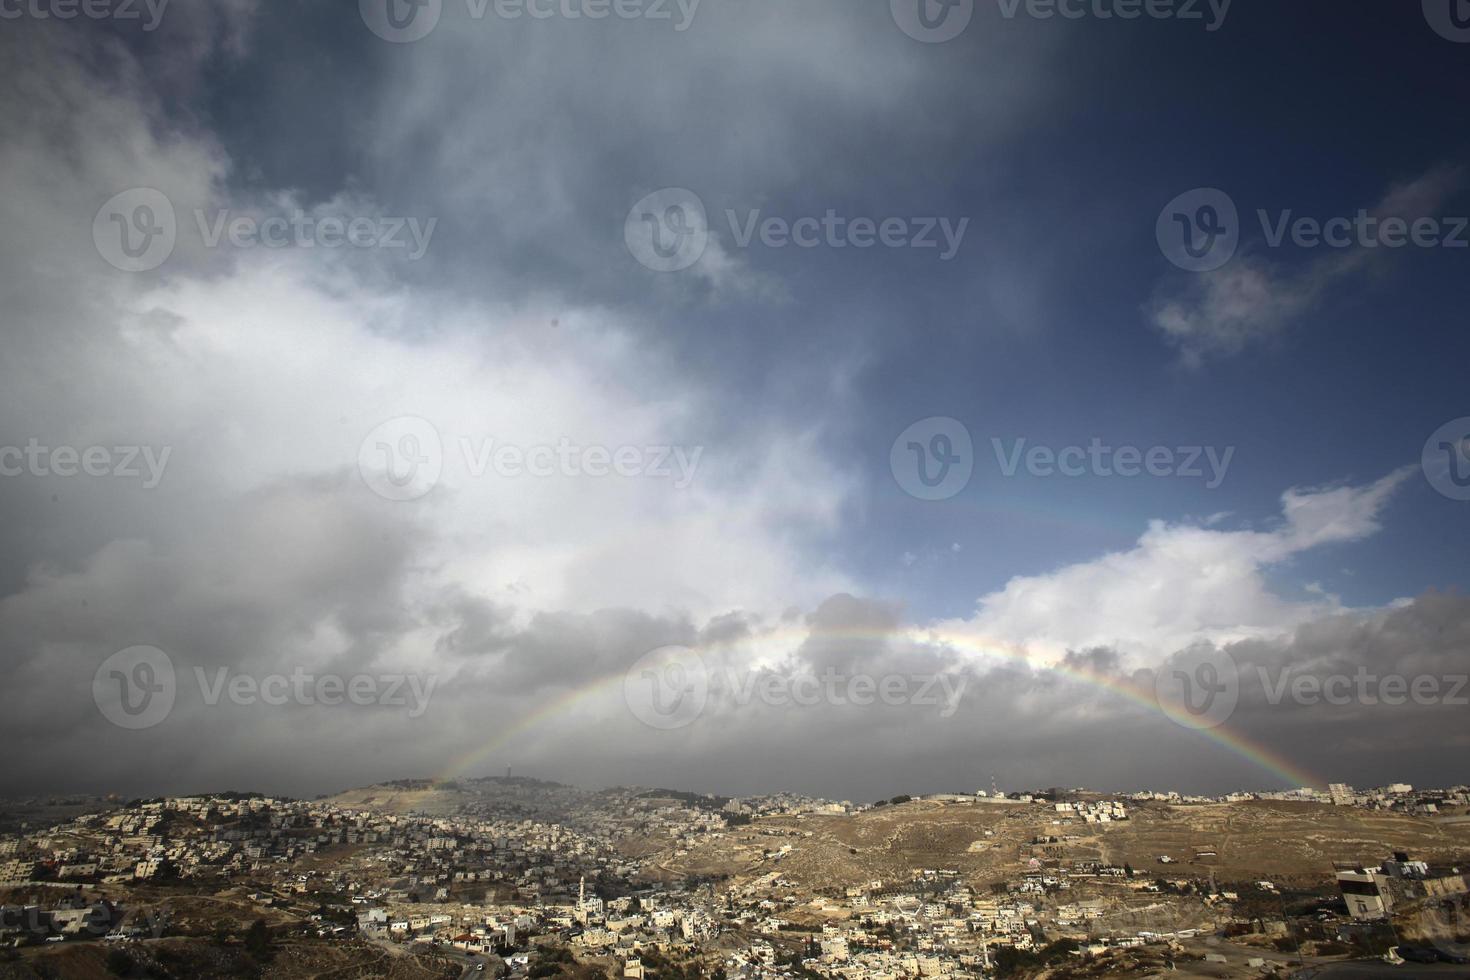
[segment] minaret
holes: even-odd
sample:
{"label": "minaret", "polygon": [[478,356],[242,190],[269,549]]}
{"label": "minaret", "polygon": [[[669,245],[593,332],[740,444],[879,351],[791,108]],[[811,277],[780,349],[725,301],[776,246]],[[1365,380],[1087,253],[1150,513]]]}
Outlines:
{"label": "minaret", "polygon": [[579,897],[578,906],[579,910],[585,909],[585,875],[580,877],[579,888]]}

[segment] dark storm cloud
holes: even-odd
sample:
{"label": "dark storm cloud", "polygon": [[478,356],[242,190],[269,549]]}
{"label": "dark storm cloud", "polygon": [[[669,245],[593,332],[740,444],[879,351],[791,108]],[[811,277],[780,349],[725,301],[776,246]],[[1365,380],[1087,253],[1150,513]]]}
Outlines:
{"label": "dark storm cloud", "polygon": [[827,668],[848,672],[864,669],[892,657],[892,639],[903,622],[901,604],[866,600],[845,594],[829,598],[805,619],[809,632],[797,654],[798,664],[805,669],[819,672]]}
{"label": "dark storm cloud", "polygon": [[[1051,784],[1216,791],[1280,780],[1245,763],[1212,738],[1174,725],[1162,713],[1077,678],[1079,671],[1121,682],[1133,680],[1111,650],[1069,654],[1065,672],[1019,663],[983,664],[945,648],[917,644],[898,626],[891,603],[836,595],[809,617],[820,626],[789,661],[764,664],[700,642],[701,631],[763,659],[775,648],[758,624],[730,634],[731,613],[705,629],[628,610],[538,616],[519,630],[488,611],[446,601],[468,616],[457,624],[440,609],[425,610],[423,622],[394,608],[393,582],[413,553],[404,538],[387,540],[370,519],[332,512],[331,487],[283,489],[170,561],[135,553],[105,556],[81,574],[33,583],[31,591],[0,604],[0,626],[17,647],[38,653],[12,665],[32,696],[7,718],[6,737],[26,746],[15,786],[186,785],[206,781],[224,763],[236,782],[306,791],[330,773],[375,779],[392,772],[431,772],[571,691],[601,685],[600,699],[555,709],[527,734],[477,762],[483,772],[504,764],[590,782],[666,783],[747,793],[782,784],[842,796],[981,787],[994,771],[1009,786]],[[1464,708],[1443,705],[1273,704],[1257,677],[1350,674],[1359,668],[1451,678],[1469,671],[1470,599],[1431,594],[1384,613],[1344,615],[1303,627],[1286,641],[1238,643],[1226,648],[1240,668],[1241,699],[1227,727],[1328,778],[1369,783],[1447,770],[1465,749]],[[323,622],[359,624],[351,633],[353,656],[332,661],[339,668],[386,668],[374,651],[410,634],[446,639],[491,626],[489,649],[450,661],[427,711],[415,719],[374,707],[288,708],[263,717],[260,706],[204,705],[192,692],[157,730],[112,733],[85,698],[92,669],[110,650],[136,640],[169,649],[183,678],[196,665],[228,664],[236,671],[287,669],[302,637]],[[931,700],[856,707],[842,699],[807,704],[719,701],[688,728],[669,733],[643,728],[621,700],[620,676],[648,649],[681,640],[707,650],[710,669],[784,680],[820,674],[947,678]],[[249,547],[265,524],[297,523],[360,544],[339,554]],[[217,548],[233,551],[236,568],[223,579],[206,564]],[[310,740],[311,753],[281,753],[289,738]],[[105,752],[76,753],[83,744],[106,745]],[[946,691],[958,695],[947,714]]]}
{"label": "dark storm cloud", "polygon": [[[443,255],[405,272],[462,290],[471,285],[496,298],[551,293],[576,300],[647,301],[649,290],[706,293],[713,284],[691,275],[681,283],[644,275],[624,252],[620,233],[628,207],[642,192],[672,184],[690,187],[719,209],[833,207],[866,214],[895,193],[930,207],[986,140],[1006,135],[1057,92],[1047,81],[1056,39],[1034,31],[999,39],[982,13],[972,30],[944,49],[917,44],[897,30],[886,8],[761,3],[703,3],[687,32],[653,22],[475,19],[463,3],[446,3],[434,33],[414,44],[388,44],[370,34],[352,7],[310,4],[288,17],[267,9],[248,23],[249,46],[242,58],[230,58],[205,96],[221,144],[237,165],[229,178],[234,189],[303,187],[308,204],[332,197],[348,186],[399,209],[442,215]],[[299,63],[324,57],[330,62],[303,85]],[[190,50],[198,31],[180,23],[174,49]]]}
{"label": "dark storm cloud", "polygon": [[525,628],[503,636],[487,662],[466,664],[460,678],[479,677],[503,694],[532,697],[544,695],[548,687],[574,687],[620,672],[642,653],[660,646],[695,642],[695,628],[687,622],[672,621],[632,610],[614,609],[583,613],[537,613]]}
{"label": "dark storm cloud", "polygon": [[1470,739],[1470,597],[1433,592],[1380,615],[1341,615],[1302,626],[1288,642],[1247,641],[1224,648],[1240,668],[1240,704],[1229,723],[1279,750],[1308,769],[1348,783],[1375,784],[1398,772],[1402,782],[1434,782],[1454,773]]}
{"label": "dark storm cloud", "polygon": [[[879,704],[866,708],[823,700],[812,704],[716,704],[689,727],[673,732],[648,732],[626,718],[598,723],[609,739],[589,742],[573,713],[552,720],[547,739],[529,753],[509,746],[503,754],[563,775],[596,781],[595,772],[628,772],[633,782],[656,783],[679,779],[709,791],[754,792],[773,786],[813,786],[817,792],[875,798],[900,792],[985,788],[993,772],[1010,789],[1054,785],[1218,793],[1243,787],[1294,788],[1282,776],[1243,757],[1231,746],[1242,738],[1325,780],[1371,785],[1397,780],[1432,782],[1453,773],[1467,742],[1464,676],[1470,673],[1470,598],[1432,594],[1377,614],[1346,614],[1306,626],[1280,641],[1238,643],[1226,648],[1239,667],[1240,701],[1219,734],[1176,725],[1157,707],[1119,693],[1118,688],[1152,691],[1152,672],[1135,675],[1112,650],[1100,649],[1069,654],[1063,671],[1016,663],[978,664],[944,649],[918,649],[896,629],[887,640],[888,653],[879,661],[867,656],[876,637],[862,638],[863,653],[836,670],[850,676],[854,664],[903,676],[945,671],[960,694],[957,711],[945,718],[943,704]],[[1275,696],[1281,679],[1353,676],[1361,666],[1372,675],[1438,678],[1439,702],[1368,703],[1355,698],[1348,705]],[[823,606],[829,630],[885,618],[887,604],[842,596]],[[790,679],[815,672],[809,663],[758,670]]]}

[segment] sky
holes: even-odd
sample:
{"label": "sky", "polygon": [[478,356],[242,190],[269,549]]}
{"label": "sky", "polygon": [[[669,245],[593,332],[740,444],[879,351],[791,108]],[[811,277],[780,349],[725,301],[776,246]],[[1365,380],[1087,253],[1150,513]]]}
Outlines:
{"label": "sky", "polygon": [[352,3],[0,0],[0,325],[0,603],[2,794],[260,789],[309,796],[394,778],[524,774],[588,785],[639,784],[743,795],[785,790],[856,800],[919,792],[1062,786],[1219,792],[1347,783],[1466,783],[1470,605],[1464,594],[1470,537],[1469,220],[1470,29],[1460,0],[1389,4],[996,0],[362,0]]}

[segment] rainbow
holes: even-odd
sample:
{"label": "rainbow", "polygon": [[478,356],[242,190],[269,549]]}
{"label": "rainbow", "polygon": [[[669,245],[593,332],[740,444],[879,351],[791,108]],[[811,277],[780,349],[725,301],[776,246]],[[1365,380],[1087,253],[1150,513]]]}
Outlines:
{"label": "rainbow", "polygon": [[[839,640],[886,643],[899,640],[1022,662],[1039,672],[1051,671],[1088,686],[1113,694],[1154,711],[1162,711],[1153,692],[1124,677],[1104,674],[1071,662],[1042,663],[1035,655],[1019,645],[956,632],[927,629],[898,632],[865,629],[843,630],[811,630],[783,628],[745,639],[690,647],[697,652],[756,642],[766,645],[788,640],[793,646],[808,640]],[[454,758],[436,778],[443,782],[466,775],[508,744],[550,723],[575,715],[579,706],[622,686],[626,673],[618,672],[592,680],[552,698],[497,731],[491,739]],[[1326,780],[1300,767],[1281,754],[1224,725],[1193,730],[1281,781],[1285,788],[1325,786]]]}

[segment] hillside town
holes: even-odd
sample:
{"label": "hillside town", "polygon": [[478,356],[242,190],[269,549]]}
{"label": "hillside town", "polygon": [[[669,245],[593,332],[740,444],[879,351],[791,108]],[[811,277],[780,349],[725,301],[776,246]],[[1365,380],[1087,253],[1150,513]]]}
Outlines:
{"label": "hillside town", "polygon": [[[1094,794],[1078,791],[901,796],[867,805],[782,794],[745,800],[631,788],[590,793],[532,780],[506,779],[452,789],[408,780],[356,798],[303,801],[248,794],[73,803],[86,811],[48,826],[20,827],[0,837],[0,946],[16,949],[59,943],[145,944],[191,933],[190,899],[205,896],[237,909],[237,920],[292,921],[318,941],[367,943],[394,952],[432,951],[477,971],[522,978],[576,963],[631,980],[672,975],[670,963],[706,976],[763,980],[1021,976],[1028,967],[1133,956],[1168,962],[1224,956],[1254,976],[1287,971],[1313,957],[1412,949],[1381,935],[1397,909],[1438,902],[1458,928],[1470,888],[1469,865],[1414,859],[1405,851],[1313,869],[1330,887],[1314,897],[1298,883],[1233,879],[1214,846],[1155,846],[1150,858],[1108,859],[1109,842],[1137,819],[1231,805],[1331,807],[1423,818],[1470,809],[1470,789],[1417,791],[1407,786],[1199,798],[1170,793]],[[833,850],[828,828],[892,819],[899,829],[983,816],[977,838],[942,860],[854,881],[817,878],[801,863],[826,850],[857,861],[859,847]],[[375,806],[400,792],[449,812],[400,812]],[[996,874],[978,875],[961,867],[971,860],[995,860]],[[698,866],[710,856],[735,862],[717,871]]]}

